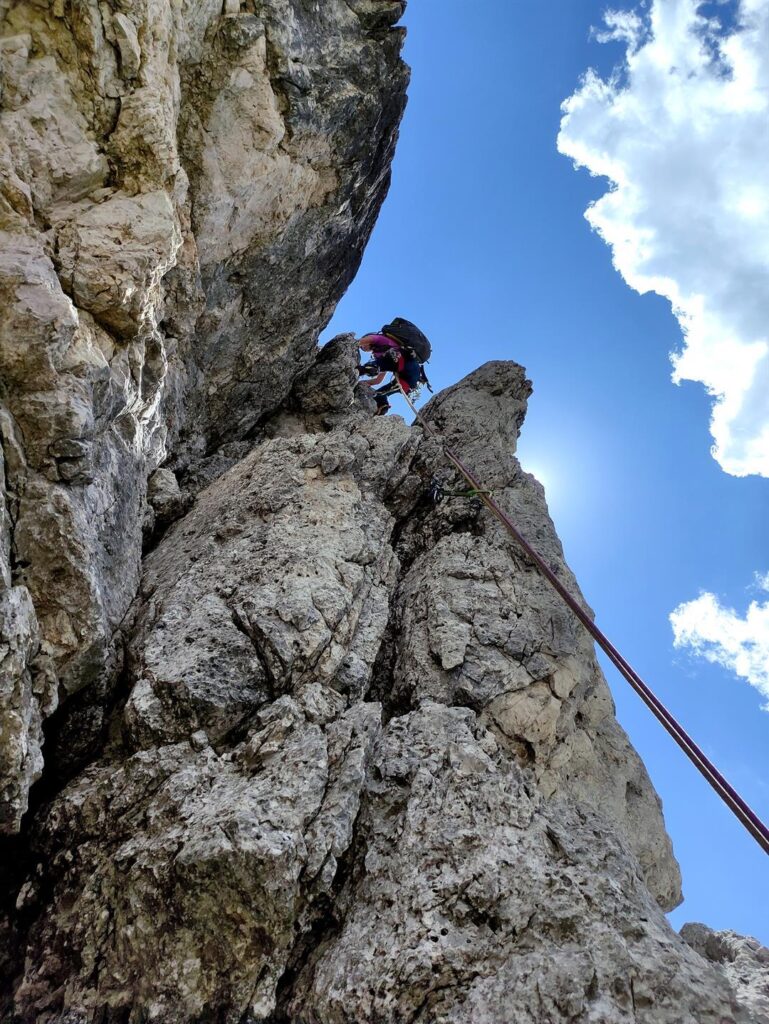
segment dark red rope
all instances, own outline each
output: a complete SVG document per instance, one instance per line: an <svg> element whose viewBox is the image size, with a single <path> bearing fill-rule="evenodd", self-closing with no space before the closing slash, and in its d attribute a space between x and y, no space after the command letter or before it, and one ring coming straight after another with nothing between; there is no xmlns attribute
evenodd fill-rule
<svg viewBox="0 0 769 1024"><path fill-rule="evenodd" d="M441 441L446 455L488 508L504 526L527 555L535 564L620 672L684 752L766 853L769 853L769 829L752 809L742 798L625 659L561 582L550 567L518 530L510 518L484 489L482 484L443 440L439 433L422 417L421 423L429 434ZM416 417L421 415L409 397L400 390Z"/></svg>

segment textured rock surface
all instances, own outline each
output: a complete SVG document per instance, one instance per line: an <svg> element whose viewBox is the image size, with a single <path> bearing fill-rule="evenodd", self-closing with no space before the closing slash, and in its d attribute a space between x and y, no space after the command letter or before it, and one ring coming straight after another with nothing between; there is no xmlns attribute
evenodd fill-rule
<svg viewBox="0 0 769 1024"><path fill-rule="evenodd" d="M5 458L5 543L13 582L32 598L28 632L35 635L46 684L9 685L19 718L10 724L9 754L0 754L4 808L0 828L14 830L39 767L42 722L55 705L56 679L64 699L84 689L78 704L91 706L79 747L96 744L122 657L122 624L138 583L142 541L156 537L187 505L155 476L148 506L147 480L165 459L194 485L196 465L224 440L236 442L284 400L298 371L309 364L317 335L354 272L387 188L394 141L405 98L406 70L399 58L403 30L394 28L404 4L263 0L223 5L221 0L30 2L0 3L0 431ZM17 611L14 615L15 659L24 656ZM69 743L59 759L73 761Z"/></svg>
<svg viewBox="0 0 769 1024"><path fill-rule="evenodd" d="M48 1022L145 1019L155 1021L542 1021L749 1022L752 1012L738 1004L729 981L670 930L662 911L679 897L677 870L649 779L614 719L610 696L583 638L485 512L461 502L432 505L425 497L430 478L446 471L438 446L396 418L372 419L365 390L354 387L354 343L345 335L331 343L245 457L213 481L147 557L132 620L125 694L113 711L110 739L100 758L38 811L30 837L29 869L17 896L24 963L17 964L12 996L18 1022ZM573 587L538 484L521 472L513 453L530 386L519 366L490 363L433 402L427 414L451 431L463 455L475 458Z"/></svg>
<svg viewBox="0 0 769 1024"><path fill-rule="evenodd" d="M769 1024L769 950L755 939L739 935L731 931L717 932L702 924L690 923L681 928L681 937L707 961L717 965L732 985L739 1001L750 1014L752 1020L759 1024Z"/></svg>
<svg viewBox="0 0 769 1024"><path fill-rule="evenodd" d="M366 1020L495 1021L591 1021L720 1022L737 1019L727 985L719 984L675 939L640 878L629 850L598 816L559 799L546 806L517 765L509 759L471 710L426 702L416 711L391 721L374 759L365 814L358 831L361 853L340 931L299 977L288 1018L344 1022Z"/></svg>
<svg viewBox="0 0 769 1024"><path fill-rule="evenodd" d="M659 804L643 767L615 719L612 699L594 657L592 642L534 567L526 564L501 526L485 512L468 529L451 530L452 521L463 509L454 508L412 518L401 537L400 547L410 566L396 594L393 684L397 699L411 704L427 699L472 707L510 753L530 763L544 796L566 791L596 807L609 808L635 849L652 890L666 910L680 902L680 876L661 822ZM513 452L530 388L521 368L509 363L491 362L431 403L431 418L463 460L472 466L575 595L581 596L548 515L542 486L519 468Z"/></svg>
<svg viewBox="0 0 769 1024"><path fill-rule="evenodd" d="M0 423L3 501L0 505L0 831L0 1019L18 1024L399 1024L403 1022L745 1024L762 1020L766 953L733 936L675 935L662 912L680 901L680 879L653 787L620 727L589 641L487 512L470 501L430 501L431 480L455 484L437 443L396 417L373 418L371 393L357 382L355 338L342 334L318 352L314 342L357 265L384 194L406 83L397 0L26 0L0 0ZM539 483L521 471L514 452L531 387L521 366L490 362L431 402L426 414L493 490L576 595Z"/></svg>
<svg viewBox="0 0 769 1024"><path fill-rule="evenodd" d="M357 811L368 750L380 726L377 706L359 703L348 711L317 685L295 698L281 697L255 720L247 741L219 756L199 731L186 742L134 755L119 768L92 769L51 808L46 828L51 833L78 836L77 860L55 846L40 849L50 860L57 897L76 894L76 910L55 899L54 916L44 924L42 954L29 963L15 997L23 1020L63 1020L63 1009L78 1011L72 1020L97 1020L107 1003L152 1020L240 1020L246 1011L259 1020L268 1016L296 934L305 922L308 900L326 898L335 878L335 856L347 849Z"/></svg>
<svg viewBox="0 0 769 1024"><path fill-rule="evenodd" d="M9 587L0 594L0 636L3 640L0 655L0 776L2 780L0 828L8 832L16 831L27 808L27 795L30 787L41 775L43 763L40 741L42 716L53 709L55 689L49 686L37 687L34 676L33 663L39 647L39 637L34 609L27 589L23 587Z"/></svg>

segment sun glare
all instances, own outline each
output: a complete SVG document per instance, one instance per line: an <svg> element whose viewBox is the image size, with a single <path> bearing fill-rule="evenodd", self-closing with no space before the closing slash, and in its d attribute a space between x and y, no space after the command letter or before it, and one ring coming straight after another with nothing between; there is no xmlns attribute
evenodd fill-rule
<svg viewBox="0 0 769 1024"><path fill-rule="evenodd" d="M552 466L538 462L527 462L522 464L522 468L528 473L534 476L542 485L545 488L546 496L549 500L553 498L557 489L556 482L556 475L553 470Z"/></svg>

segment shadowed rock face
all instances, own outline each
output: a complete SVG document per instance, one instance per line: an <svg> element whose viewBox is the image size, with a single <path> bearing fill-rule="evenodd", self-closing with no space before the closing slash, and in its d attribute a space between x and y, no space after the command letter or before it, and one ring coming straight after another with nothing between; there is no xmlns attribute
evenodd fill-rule
<svg viewBox="0 0 769 1024"><path fill-rule="evenodd" d="M97 741L121 662L122 627L138 583L142 542L174 515L172 469L194 489L201 459L214 457L222 442L236 443L288 396L294 377L311 362L316 339L354 273L389 183L390 164L405 97L407 70L400 60L402 3L286 0L143 0L139 2L0 2L0 421L4 496L0 538L4 617L12 646L0 713L0 831L15 832L41 768L41 725L62 697L90 705L88 730L58 745L62 771L69 771ZM164 460L166 480L147 489L147 480Z"/></svg>
<svg viewBox="0 0 769 1024"><path fill-rule="evenodd" d="M367 390L354 382L355 340L342 335L327 346L245 456L213 481L147 556L133 613L124 693L113 709L109 741L99 757L35 814L14 928L24 960L16 963L8 996L19 1022L86 1024L99 1020L204 1021L541 1021L748 1022L726 979L670 930L662 911L680 899L678 871L649 778L614 718L612 702L587 639L485 510L460 500L432 504L426 492L436 474L455 486L438 444L396 417L372 418ZM489 363L431 402L425 413L476 467L578 595L546 509L542 488L521 470L513 454L531 386L515 363Z"/></svg>

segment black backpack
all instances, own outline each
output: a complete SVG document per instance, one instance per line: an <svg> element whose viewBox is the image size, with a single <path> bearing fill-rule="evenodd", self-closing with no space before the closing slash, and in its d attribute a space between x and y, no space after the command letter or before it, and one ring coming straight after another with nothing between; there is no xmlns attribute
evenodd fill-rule
<svg viewBox="0 0 769 1024"><path fill-rule="evenodd" d="M404 318L397 317L391 322L383 327L381 333L386 335L399 342L403 348L409 350L421 364L427 362L431 355L431 344L423 332L412 323Z"/></svg>

